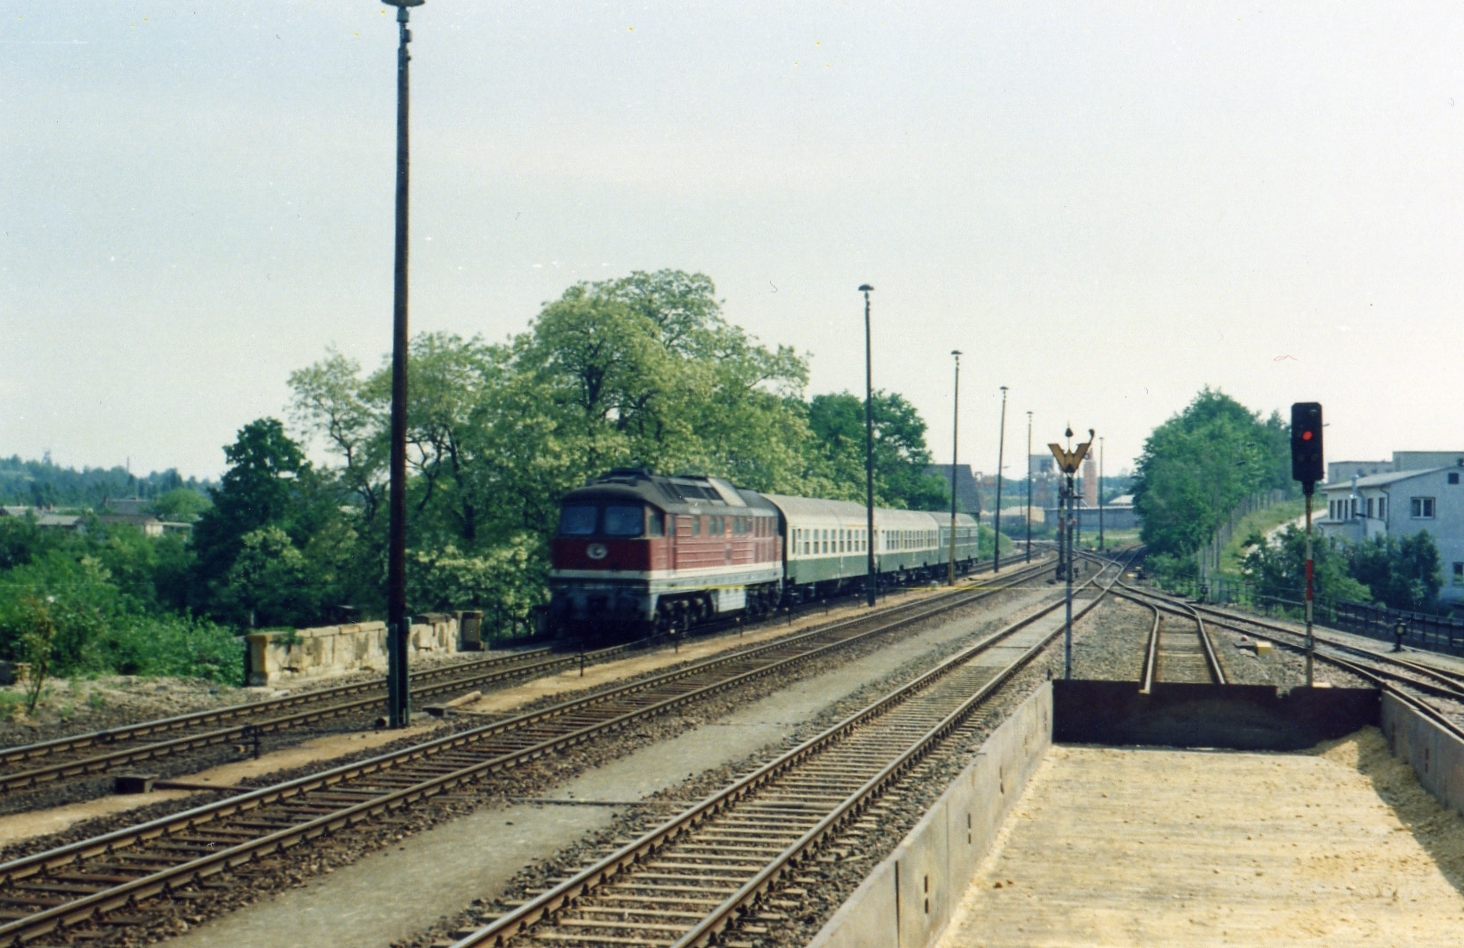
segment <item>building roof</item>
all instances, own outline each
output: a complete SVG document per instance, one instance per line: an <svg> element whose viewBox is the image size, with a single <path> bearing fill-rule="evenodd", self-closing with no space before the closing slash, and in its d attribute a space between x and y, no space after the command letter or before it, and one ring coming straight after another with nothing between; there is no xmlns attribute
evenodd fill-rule
<svg viewBox="0 0 1464 948"><path fill-rule="evenodd" d="M1443 471L1450 468L1442 466L1432 468L1384 473L1355 478L1355 485L1359 488L1385 486L1401 481ZM1354 483L1354 479L1350 479L1323 486L1323 491L1328 492L1338 492L1351 489Z"/></svg>

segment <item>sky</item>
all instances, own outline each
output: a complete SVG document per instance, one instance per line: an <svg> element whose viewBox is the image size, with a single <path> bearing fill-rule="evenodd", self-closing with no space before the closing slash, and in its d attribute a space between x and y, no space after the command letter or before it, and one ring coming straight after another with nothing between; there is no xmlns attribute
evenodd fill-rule
<svg viewBox="0 0 1464 948"><path fill-rule="evenodd" d="M1102 434L1109 473L1132 463L1148 433L1209 384L1266 413L1306 399L1325 404L1328 459L1387 458L1392 450L1462 447L1451 405L1464 397L1460 308L1464 134L1464 8L1456 4L992 3L496 3L431 0L412 12L411 328L506 339L573 283L671 267L712 276L730 321L811 356L810 393L863 389L863 283L873 284L874 384L906 395L927 418L935 458L950 460L952 349L962 349L960 461L990 473L996 466L1001 386L1009 386L1007 473L1021 477L1028 411L1039 448L1069 425ZM225 468L222 448L248 420L286 413L289 374L336 348L374 368L391 346L396 12L370 0L254 0L250 3L0 0L0 454L215 476Z"/></svg>

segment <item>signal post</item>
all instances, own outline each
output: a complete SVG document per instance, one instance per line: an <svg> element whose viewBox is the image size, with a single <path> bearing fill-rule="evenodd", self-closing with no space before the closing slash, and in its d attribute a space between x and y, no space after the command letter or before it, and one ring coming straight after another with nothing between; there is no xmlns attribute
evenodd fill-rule
<svg viewBox="0 0 1464 948"><path fill-rule="evenodd" d="M1293 479L1301 482L1305 500L1305 625L1306 683L1309 688L1314 685L1314 655L1315 643L1313 629L1314 572L1312 542L1312 501L1316 482L1325 479L1322 436L1323 429L1321 404L1315 402L1293 403L1291 411L1291 446Z"/></svg>
<svg viewBox="0 0 1464 948"><path fill-rule="evenodd" d="M1056 443L1050 443L1049 447L1065 479L1064 499L1067 509L1059 523L1060 537L1060 561L1066 563L1063 569L1066 584L1065 605L1064 679L1072 679L1072 612L1073 590L1073 562L1074 556L1072 530L1074 512L1074 476L1091 446L1091 430L1090 441L1079 444L1075 449L1067 449ZM1073 432L1069 427L1065 433L1070 442ZM1063 558L1061 550L1065 548L1067 554Z"/></svg>

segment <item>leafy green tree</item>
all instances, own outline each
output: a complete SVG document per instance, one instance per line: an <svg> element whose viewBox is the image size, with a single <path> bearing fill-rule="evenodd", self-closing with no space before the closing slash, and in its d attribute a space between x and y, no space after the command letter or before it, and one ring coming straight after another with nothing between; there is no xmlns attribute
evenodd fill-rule
<svg viewBox="0 0 1464 948"><path fill-rule="evenodd" d="M152 512L162 520L170 522L187 523L194 523L211 505L208 497L195 490L183 486L160 493L150 504Z"/></svg>
<svg viewBox="0 0 1464 948"><path fill-rule="evenodd" d="M422 610L482 609L489 628L510 628L526 626L535 611L547 603L545 557L537 538L520 532L505 543L474 554L465 554L450 543L437 551L414 551L414 568L410 571L409 598Z"/></svg>
<svg viewBox="0 0 1464 948"><path fill-rule="evenodd" d="M1305 532L1294 525L1288 526L1269 543L1258 532L1247 538L1247 552L1241 563L1241 574L1263 595L1295 600L1301 600L1305 587ZM1313 538L1314 588L1319 597L1359 602L1371 601L1369 589L1350 575L1348 550L1342 542L1324 538Z"/></svg>
<svg viewBox="0 0 1464 948"><path fill-rule="evenodd" d="M925 473L931 457L925 442L926 425L916 409L899 394L879 391L873 397L875 498L878 505L920 510L949 509L950 499L949 489L943 479ZM864 501L865 469L865 414L863 400L848 392L815 396L807 405L807 418L812 437L806 442L810 482L816 485L816 495L855 501Z"/></svg>
<svg viewBox="0 0 1464 948"><path fill-rule="evenodd" d="M1367 587L1372 599L1395 609L1415 611L1431 608L1443 583L1439 551L1432 536L1426 531L1401 537L1378 536L1350 547L1349 574Z"/></svg>
<svg viewBox="0 0 1464 948"><path fill-rule="evenodd" d="M1249 495L1271 489L1294 490L1289 474L1289 428L1275 411L1266 421L1220 391L1204 388L1185 409L1151 432L1138 463L1134 485L1135 506L1143 520L1143 540L1153 553L1186 556L1204 544L1236 505Z"/></svg>

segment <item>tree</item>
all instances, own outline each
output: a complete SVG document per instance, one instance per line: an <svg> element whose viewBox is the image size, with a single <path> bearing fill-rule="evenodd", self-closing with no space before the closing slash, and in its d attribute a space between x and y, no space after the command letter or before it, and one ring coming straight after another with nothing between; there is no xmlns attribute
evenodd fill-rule
<svg viewBox="0 0 1464 948"><path fill-rule="evenodd" d="M925 473L931 458L925 442L926 425L914 407L898 393L875 392L873 400L874 436L873 442L875 500L878 505L919 510L949 509L950 495L944 479ZM866 435L864 401L848 392L815 396L807 406L808 425L812 435L807 444L809 481L817 486L816 495L861 502L865 499Z"/></svg>
<svg viewBox="0 0 1464 948"><path fill-rule="evenodd" d="M1431 608L1442 585L1439 551L1431 535L1426 531L1400 537L1378 536L1354 545L1350 549L1349 574L1368 589L1373 599L1395 609L1414 611Z"/></svg>
<svg viewBox="0 0 1464 948"><path fill-rule="evenodd" d="M1223 393L1206 387L1185 409L1151 432L1138 463L1134 485L1134 504L1143 520L1143 540L1153 553L1182 557L1202 546L1235 506L1251 494L1272 489L1295 490L1289 478L1289 428L1275 411L1266 421Z"/></svg>
<svg viewBox="0 0 1464 948"><path fill-rule="evenodd" d="M1247 538L1248 551L1242 560L1241 573L1263 595L1300 601L1305 589L1305 532L1291 524L1269 543L1258 532ZM1323 538L1313 538L1314 588L1318 597L1359 602L1369 601L1371 597L1368 588L1348 574L1348 552L1342 542Z"/></svg>
<svg viewBox="0 0 1464 948"><path fill-rule="evenodd" d="M308 463L299 444L290 438L278 420L266 417L247 424L224 453L231 466L212 493L213 506L202 514L192 533L196 558L194 592L203 600L198 603L220 617L237 622L247 621L250 603L231 589L231 570L247 550L251 559L260 557L261 544L283 535L297 554L307 549L317 535L328 530L342 515L333 493ZM289 614L295 621L311 621L310 606L341 595L340 589L317 588L308 596L297 587L289 591L296 606ZM283 608L279 600L266 597L267 608ZM308 570L300 575L319 576L319 570ZM262 587L252 586L254 591L263 596ZM275 554L286 555L282 547ZM291 582L304 582L296 576Z"/></svg>

